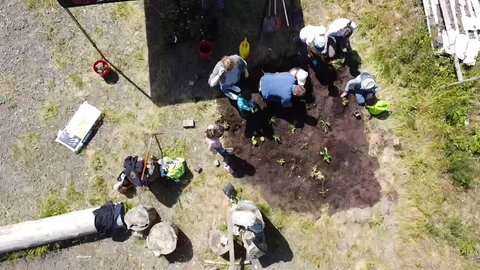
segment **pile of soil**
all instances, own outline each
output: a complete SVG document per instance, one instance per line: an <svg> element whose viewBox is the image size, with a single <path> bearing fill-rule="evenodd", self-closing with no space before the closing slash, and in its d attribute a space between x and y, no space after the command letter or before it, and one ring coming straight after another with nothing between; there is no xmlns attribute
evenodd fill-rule
<svg viewBox="0 0 480 270"><path fill-rule="evenodd" d="M364 121L353 116L354 111L363 109L356 104L353 94L349 96L349 104L343 105L337 89L343 89L346 81L352 78L347 66L336 72L333 68L324 66L325 70L317 69L316 73L310 68L310 81L307 85L308 94L305 100L295 102L293 108L284 108L265 104L258 93L253 93L253 98L262 109L264 129L256 133L255 123L252 131L250 122L247 126L247 121L241 117L233 103L226 98L218 99L221 121L229 124L230 128L224 135L227 147L233 147L236 154L255 168L255 175L244 178L246 183L260 187L266 200L271 204L283 209L313 214L319 216L322 205L328 204L331 212L350 208L371 206L380 199L380 186L375 177L375 172L378 168L377 159L368 155L369 146L364 130ZM257 90L253 87L258 84L258 76L242 84L242 90ZM321 181L310 176L315 165L326 177L322 187ZM331 165L324 161L320 152L326 147L331 158ZM330 123L330 130L325 134L322 122ZM254 146L251 139L252 135L257 139L258 145ZM280 145L274 140L274 136L281 137ZM275 117L270 130L267 123L271 123L271 117ZM252 69L260 70L264 68L260 65ZM261 143L260 136L265 136L265 141ZM285 160L281 166L279 160ZM319 78L324 84L320 84Z"/></svg>

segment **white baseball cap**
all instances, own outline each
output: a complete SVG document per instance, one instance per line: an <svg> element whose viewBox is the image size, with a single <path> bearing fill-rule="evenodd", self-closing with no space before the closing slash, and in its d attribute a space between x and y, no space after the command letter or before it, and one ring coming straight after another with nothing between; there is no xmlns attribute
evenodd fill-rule
<svg viewBox="0 0 480 270"><path fill-rule="evenodd" d="M297 73L297 75L296 76L298 85L302 85L301 86L305 85L306 81L308 77L308 72L302 69L300 69Z"/></svg>
<svg viewBox="0 0 480 270"><path fill-rule="evenodd" d="M376 86L375 80L372 78L366 78L361 81L361 88L365 90L373 90Z"/></svg>

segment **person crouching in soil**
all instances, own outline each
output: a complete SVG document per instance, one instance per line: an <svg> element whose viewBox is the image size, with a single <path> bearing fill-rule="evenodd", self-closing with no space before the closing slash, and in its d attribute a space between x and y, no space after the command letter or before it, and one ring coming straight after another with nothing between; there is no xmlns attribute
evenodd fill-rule
<svg viewBox="0 0 480 270"><path fill-rule="evenodd" d="M345 87L344 93L342 93L341 97L346 98L349 92L352 85L353 85L353 90L355 95L356 101L358 105L363 106L368 105L366 106L373 105L377 101L376 94L380 89L379 85L376 82L372 75L367 72L363 72L356 77L348 81Z"/></svg>
<svg viewBox="0 0 480 270"><path fill-rule="evenodd" d="M215 153L215 152L221 155L223 159L223 168L229 172L229 173L233 173L233 172L228 163L229 159L229 157L232 153L234 149L229 148L225 149L222 144L220 140L223 135L224 131L224 129L221 125L217 124L213 125L209 125L207 128L206 132L206 141L208 145L209 150L210 150Z"/></svg>

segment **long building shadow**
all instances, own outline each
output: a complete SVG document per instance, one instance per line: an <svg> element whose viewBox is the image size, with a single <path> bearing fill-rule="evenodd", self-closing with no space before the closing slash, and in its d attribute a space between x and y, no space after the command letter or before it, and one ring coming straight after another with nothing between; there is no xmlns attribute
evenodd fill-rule
<svg viewBox="0 0 480 270"><path fill-rule="evenodd" d="M201 1L157 0L144 0L150 83L150 92L152 99L158 106L209 99L213 99L217 96L223 95L217 87L211 89L206 81L216 63L225 55L239 54L239 43L246 38L251 42L252 49L258 46L255 41L258 37L262 18L263 1L237 1L229 0L225 1L226 8L224 13L214 9L207 11L201 11ZM201 58L197 48L198 42L204 39L212 40L213 48L211 56L207 58ZM192 2L188 6L186 2Z"/></svg>

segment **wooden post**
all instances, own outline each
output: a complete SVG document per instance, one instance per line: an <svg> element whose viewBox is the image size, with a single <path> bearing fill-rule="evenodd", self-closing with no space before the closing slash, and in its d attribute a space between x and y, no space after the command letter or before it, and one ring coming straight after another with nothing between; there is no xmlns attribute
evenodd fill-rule
<svg viewBox="0 0 480 270"><path fill-rule="evenodd" d="M230 263L229 268L229 270L234 270L235 268L235 261L233 233L233 227L231 215L231 210L229 207L227 210L226 216L227 220L228 236L229 256Z"/></svg>
<svg viewBox="0 0 480 270"><path fill-rule="evenodd" d="M92 212L100 207L83 210L37 220L23 222L17 224L0 227L0 254L43 245L93 234L97 233L94 223L95 218Z"/></svg>

